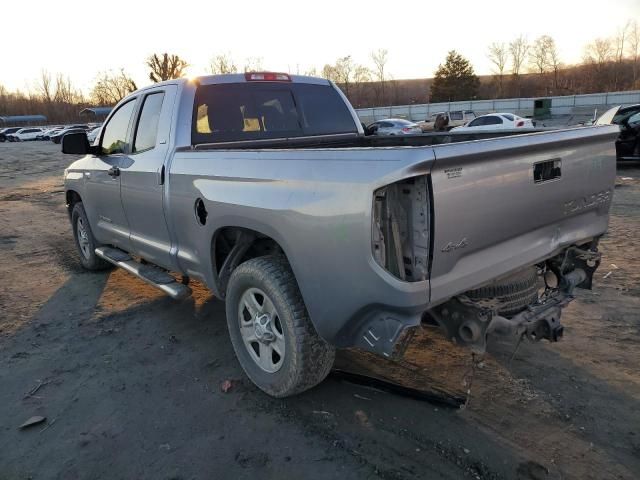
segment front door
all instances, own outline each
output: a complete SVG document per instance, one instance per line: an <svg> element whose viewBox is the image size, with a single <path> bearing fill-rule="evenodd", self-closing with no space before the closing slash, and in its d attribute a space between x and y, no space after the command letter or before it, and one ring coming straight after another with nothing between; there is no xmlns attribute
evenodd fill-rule
<svg viewBox="0 0 640 480"><path fill-rule="evenodd" d="M171 121L177 89L176 85L166 85L160 88L149 90L143 93L135 116L129 166L121 169L122 195L123 206L130 226L130 236L133 252L151 262L169 269L176 267L171 251L171 240L165 216L164 193L165 173L165 161L169 152Z"/></svg>
<svg viewBox="0 0 640 480"><path fill-rule="evenodd" d="M137 100L133 98L120 106L108 119L102 131L99 153L92 158L90 168L84 172L86 185L83 203L93 232L99 243L114 245L126 251L131 251L131 245L129 237L129 226L124 211L121 199L121 171L131 163L128 154L128 140L130 132L130 126Z"/></svg>

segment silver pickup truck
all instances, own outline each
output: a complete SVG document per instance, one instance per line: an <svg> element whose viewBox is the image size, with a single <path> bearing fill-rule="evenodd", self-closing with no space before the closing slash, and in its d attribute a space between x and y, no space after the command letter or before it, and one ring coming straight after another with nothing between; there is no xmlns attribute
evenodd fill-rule
<svg viewBox="0 0 640 480"><path fill-rule="evenodd" d="M420 135L410 138L365 136L356 114L339 89L328 80L274 73L250 73L175 80L156 84L129 95L114 108L92 146L83 134L67 134L61 143L64 153L85 154L65 171L66 200L80 259L85 269L98 270L115 264L179 300L191 294L189 279L198 279L225 303L230 337L243 370L261 390L278 397L296 394L321 382L331 369L336 347L356 347L391 357L411 329L423 323L439 325L447 337L463 347L484 351L488 334L554 340L561 336L560 310L572 300L574 288L589 288L600 259L596 244L607 228L615 175L615 142L619 127L599 126L476 140L464 135Z"/></svg>

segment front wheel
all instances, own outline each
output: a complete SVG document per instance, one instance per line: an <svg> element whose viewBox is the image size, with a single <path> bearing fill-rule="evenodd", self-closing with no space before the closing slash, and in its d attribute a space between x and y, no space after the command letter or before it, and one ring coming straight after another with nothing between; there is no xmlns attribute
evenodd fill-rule
<svg viewBox="0 0 640 480"><path fill-rule="evenodd" d="M73 205L71 217L72 226L76 245L82 266L86 269L94 271L109 268L111 264L96 255L95 248L98 246L95 238L92 233L88 219L82 203L78 202Z"/></svg>
<svg viewBox="0 0 640 480"><path fill-rule="evenodd" d="M284 257L266 256L249 260L236 268L230 277L226 300L226 315L231 340L237 357L245 373L258 388L275 397L286 397L300 393L320 383L330 372L335 356L335 349L318 335L309 317L293 273Z"/></svg>

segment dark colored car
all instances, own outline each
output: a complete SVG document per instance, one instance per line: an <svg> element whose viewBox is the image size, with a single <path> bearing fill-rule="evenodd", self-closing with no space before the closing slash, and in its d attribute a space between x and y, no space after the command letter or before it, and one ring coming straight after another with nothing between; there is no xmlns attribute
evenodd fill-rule
<svg viewBox="0 0 640 480"><path fill-rule="evenodd" d="M5 128L1 130L0 131L0 142L4 142L8 140L9 140L7 136L16 132L22 128L23 127L8 127L10 128Z"/></svg>
<svg viewBox="0 0 640 480"><path fill-rule="evenodd" d="M640 104L620 108L613 118L612 123L616 124L620 126L620 135L616 141L616 156L618 161L640 160Z"/></svg>
<svg viewBox="0 0 640 480"><path fill-rule="evenodd" d="M89 128L87 125L73 125L62 130L51 136L50 135L50 140L57 144L61 142L63 136L70 133L86 133Z"/></svg>

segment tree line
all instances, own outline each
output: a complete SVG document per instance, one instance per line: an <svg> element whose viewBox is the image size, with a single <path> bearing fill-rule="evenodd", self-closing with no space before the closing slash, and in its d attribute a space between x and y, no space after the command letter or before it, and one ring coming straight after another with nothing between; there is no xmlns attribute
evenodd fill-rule
<svg viewBox="0 0 640 480"><path fill-rule="evenodd" d="M596 38L584 47L582 62L572 65L565 64L553 37L547 34L531 40L521 35L508 42L493 42L488 46L486 54L491 66L491 75L478 77L471 62L453 49L435 71L433 79L411 80L398 80L388 71L389 51L382 48L370 52L367 64L358 63L349 55L340 57L333 63L301 72L295 67L295 73L324 77L337 83L356 108L391 105L464 100L582 94L595 92L640 89L640 27L635 19L618 28L612 37ZM78 110L86 106L104 106L113 105L138 88L133 78L122 69L99 72L87 97L63 74L53 75L45 70L27 92L9 91L0 84L0 115L45 114L52 123L76 119ZM156 53L145 59L149 81L155 82L184 77L190 64L178 55L167 53ZM213 74L223 74L265 70L262 57L250 57L239 63L229 53L218 53L211 58L206 72Z"/></svg>

